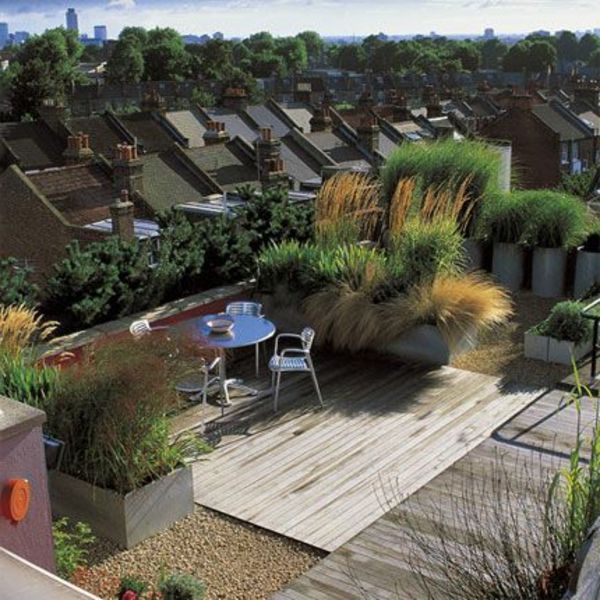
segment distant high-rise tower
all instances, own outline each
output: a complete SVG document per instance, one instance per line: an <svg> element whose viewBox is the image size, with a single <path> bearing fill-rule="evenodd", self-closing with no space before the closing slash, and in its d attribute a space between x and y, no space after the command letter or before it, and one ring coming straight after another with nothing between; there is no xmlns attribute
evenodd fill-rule
<svg viewBox="0 0 600 600"><path fill-rule="evenodd" d="M9 35L8 24L4 22L0 22L0 48L3 48L8 43L9 39Z"/></svg>
<svg viewBox="0 0 600 600"><path fill-rule="evenodd" d="M94 27L94 37L95 39L103 41L103 42L107 40L107 27L104 25L97 25L95 26Z"/></svg>
<svg viewBox="0 0 600 600"><path fill-rule="evenodd" d="M78 22L78 16L74 8L68 8L66 14L66 24L67 30L71 30L77 32L79 31Z"/></svg>
<svg viewBox="0 0 600 600"><path fill-rule="evenodd" d="M495 36L495 32L493 28L486 28L484 31L484 36L483 34L484 39L493 39Z"/></svg>

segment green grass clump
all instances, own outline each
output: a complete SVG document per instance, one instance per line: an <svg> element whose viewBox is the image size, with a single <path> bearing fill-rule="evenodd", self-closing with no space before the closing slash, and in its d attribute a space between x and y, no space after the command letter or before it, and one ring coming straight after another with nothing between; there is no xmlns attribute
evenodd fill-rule
<svg viewBox="0 0 600 600"><path fill-rule="evenodd" d="M561 341L568 341L579 344L589 341L592 335L592 321L582 316L581 312L584 307L583 303L575 301L565 301L556 304L552 309L547 319L534 328L536 334L548 336Z"/></svg>
<svg viewBox="0 0 600 600"><path fill-rule="evenodd" d="M526 196L516 193L500 194L489 198L482 204L478 220L477 229L478 237L500 243L522 243L527 229L530 225L529 205Z"/></svg>

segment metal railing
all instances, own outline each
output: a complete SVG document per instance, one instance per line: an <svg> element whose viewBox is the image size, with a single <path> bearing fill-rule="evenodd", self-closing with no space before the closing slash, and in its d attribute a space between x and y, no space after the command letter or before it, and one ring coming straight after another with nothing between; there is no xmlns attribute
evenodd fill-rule
<svg viewBox="0 0 600 600"><path fill-rule="evenodd" d="M591 375L592 379L596 378L597 374L598 346L599 329L600 319L600 297L583 308L581 313L583 317L593 320L593 341L591 361Z"/></svg>

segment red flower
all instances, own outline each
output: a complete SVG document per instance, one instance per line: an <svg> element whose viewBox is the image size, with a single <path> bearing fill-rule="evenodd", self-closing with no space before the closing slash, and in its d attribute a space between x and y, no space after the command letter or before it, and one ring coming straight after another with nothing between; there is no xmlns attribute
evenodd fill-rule
<svg viewBox="0 0 600 600"><path fill-rule="evenodd" d="M138 596L136 592L132 590L126 590L121 596L120 600L137 600Z"/></svg>

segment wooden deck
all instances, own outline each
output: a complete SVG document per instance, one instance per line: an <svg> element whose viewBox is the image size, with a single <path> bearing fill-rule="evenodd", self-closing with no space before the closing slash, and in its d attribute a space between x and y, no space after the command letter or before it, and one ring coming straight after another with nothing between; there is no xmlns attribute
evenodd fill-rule
<svg viewBox="0 0 600 600"><path fill-rule="evenodd" d="M274 596L274 600L364 600L444 598L444 593L428 596L420 585L415 570L415 555L421 572L434 581L441 579L440 572L430 554L424 556L413 531L432 532L442 524L455 533L449 543L458 543L464 533L457 512L464 509L463 493L466 487L478 490L489 484L491 474L499 474L504 478L514 476L521 484L521 491L530 499L538 483L544 479L546 473L553 473L567 461L568 454L573 445L576 427L576 413L572 406L564 407L564 392L555 391L544 395L486 440L408 499L390 510L296 581ZM583 403L583 423L593 422L593 404L588 401ZM525 492L524 478L534 485ZM486 502L486 498L474 493L481 503ZM498 468L500 459L504 467Z"/></svg>
<svg viewBox="0 0 600 600"><path fill-rule="evenodd" d="M334 551L382 516L388 509L386 500L399 490L403 498L413 493L488 437L492 431L539 396L540 389L500 388L497 379L488 376L447 368L429 371L424 368L345 358L317 359L318 373L327 407L319 411L309 377L290 376L282 396L282 405L278 416L272 415L269 399L261 407L246 403L229 414L222 426L235 436L223 438L214 453L194 465L195 499L199 504L328 551Z"/></svg>

